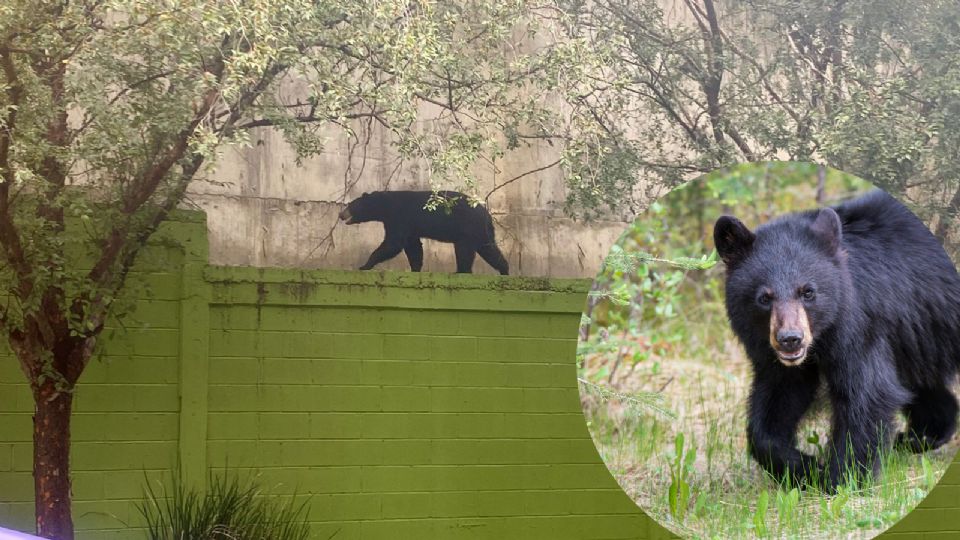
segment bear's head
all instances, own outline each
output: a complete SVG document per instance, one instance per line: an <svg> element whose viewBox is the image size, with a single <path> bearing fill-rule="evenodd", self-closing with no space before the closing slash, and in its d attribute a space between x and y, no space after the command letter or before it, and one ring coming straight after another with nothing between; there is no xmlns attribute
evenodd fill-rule
<svg viewBox="0 0 960 540"><path fill-rule="evenodd" d="M379 219L382 206L378 201L378 192L368 193L364 192L361 196L348 203L346 207L339 213L339 218L349 224L362 223Z"/></svg>
<svg viewBox="0 0 960 540"><path fill-rule="evenodd" d="M781 363L787 366L797 366L803 362L819 337L834 325L848 295L849 281L845 253L841 245L842 225L838 214L828 207L817 211L787 216L763 225L753 232L734 216L723 216L715 223L714 236L716 249L727 267L726 290L726 306L732 328L746 346L764 347L768 345Z"/></svg>

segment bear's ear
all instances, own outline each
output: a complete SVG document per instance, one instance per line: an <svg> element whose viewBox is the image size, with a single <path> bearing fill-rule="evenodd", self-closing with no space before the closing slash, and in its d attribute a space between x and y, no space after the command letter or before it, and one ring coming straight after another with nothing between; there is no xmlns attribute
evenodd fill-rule
<svg viewBox="0 0 960 540"><path fill-rule="evenodd" d="M714 231L714 240L717 251L721 258L728 267L734 266L741 261L749 254L756 236L737 218L730 216L721 216L716 223Z"/></svg>
<svg viewBox="0 0 960 540"><path fill-rule="evenodd" d="M840 218L834 210L830 208L822 208L818 213L810 228L815 237L823 243L826 250L831 255L836 253L840 246L842 235L842 226Z"/></svg>

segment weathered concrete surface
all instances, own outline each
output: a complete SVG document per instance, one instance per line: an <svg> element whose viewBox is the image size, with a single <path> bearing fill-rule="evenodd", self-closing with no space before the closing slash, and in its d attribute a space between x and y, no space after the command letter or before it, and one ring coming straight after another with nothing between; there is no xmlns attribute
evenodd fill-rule
<svg viewBox="0 0 960 540"><path fill-rule="evenodd" d="M252 132L250 147L225 149L216 169L206 180L193 183L188 202L208 213L211 264L349 269L359 267L382 239L383 232L379 222L348 226L336 221L343 204L367 190L429 189L429 180L417 163L400 165L380 133L374 133L363 157L363 147L352 147L342 133L333 131L323 153L297 166L293 152L278 134L266 128ZM487 205L496 222L498 242L515 275L558 277L593 277L614 241L628 224L624 216L604 221L577 222L563 215L564 187L559 171L553 169L527 176L493 192ZM555 150L546 146L518 151L497 162L498 173L489 165L479 170L481 196L490 193L495 186L519 174L556 161ZM424 271L452 272L455 267L452 245L426 240ZM377 269L409 270L403 254ZM478 257L473 268L476 273L492 274L496 272Z"/></svg>

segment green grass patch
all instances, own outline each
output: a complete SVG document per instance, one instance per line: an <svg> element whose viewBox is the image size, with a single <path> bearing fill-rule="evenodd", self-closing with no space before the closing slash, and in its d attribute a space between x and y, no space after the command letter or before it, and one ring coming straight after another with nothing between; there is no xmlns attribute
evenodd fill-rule
<svg viewBox="0 0 960 540"><path fill-rule="evenodd" d="M589 427L602 458L625 491L652 518L684 537L703 539L768 538L801 539L872 538L903 517L927 495L945 471L960 444L958 437L938 450L919 455L891 450L880 457L880 474L857 485L851 481L832 495L810 488L804 490L780 487L748 455L745 435L747 395L751 376L748 362L727 329L719 327L713 330L725 336L714 355L692 358L652 358L621 369L611 381L608 367L616 354L632 355L619 349L585 356L581 370L581 397ZM826 443L829 426L829 408L822 402L801 425L798 435L803 451L818 454Z"/></svg>

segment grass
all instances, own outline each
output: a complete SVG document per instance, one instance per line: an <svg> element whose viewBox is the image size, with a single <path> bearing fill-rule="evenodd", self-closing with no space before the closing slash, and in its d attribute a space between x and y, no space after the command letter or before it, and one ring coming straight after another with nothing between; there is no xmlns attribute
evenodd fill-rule
<svg viewBox="0 0 960 540"><path fill-rule="evenodd" d="M857 487L847 485L831 496L813 489L801 490L782 489L759 468L746 452L746 403L751 375L748 360L732 335L716 302L700 302L695 309L685 310L668 324L685 326L686 338L662 356L635 353L629 346L583 355L580 374L582 403L593 438L602 458L627 494L649 515L674 532L688 538L787 538L791 539L838 538L864 539L876 536L912 510L935 485L960 445L958 436L940 449L920 455L891 451L881 457L881 474ZM800 427L801 448L814 454L829 434L829 409L821 404ZM608 375L618 353L627 358L642 357L644 361L620 367L613 378ZM649 349L649 342L639 338L632 346ZM602 334L617 334L615 328Z"/></svg>
<svg viewBox="0 0 960 540"><path fill-rule="evenodd" d="M223 474L210 474L207 492L202 493L185 485L180 479L178 474L174 473L169 490L163 485L154 486L147 482L143 501L137 507L146 522L147 536L152 540L305 540L310 534L306 502L295 504L294 497L287 499L269 496L262 491L254 478L248 477L241 479L237 473L227 470Z"/></svg>

